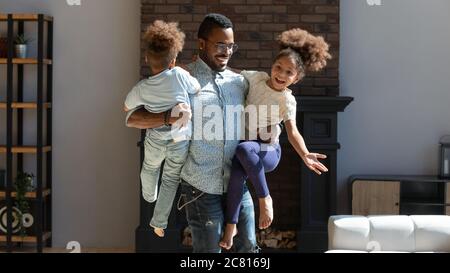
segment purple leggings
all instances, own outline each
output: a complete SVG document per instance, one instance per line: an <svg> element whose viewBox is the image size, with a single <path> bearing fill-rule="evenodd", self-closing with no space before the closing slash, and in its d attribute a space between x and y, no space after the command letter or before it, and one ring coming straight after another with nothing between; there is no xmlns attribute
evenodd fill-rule
<svg viewBox="0 0 450 273"><path fill-rule="evenodd" d="M236 224L238 220L242 197L243 197L244 183L248 178L252 183L255 191L258 198L264 198L268 196L269 192L266 180L265 174L274 170L277 166L280 160L281 152L280 144L269 145L255 141L246 141L239 144L232 162L232 167L227 196L226 218L226 222L230 224Z"/></svg>

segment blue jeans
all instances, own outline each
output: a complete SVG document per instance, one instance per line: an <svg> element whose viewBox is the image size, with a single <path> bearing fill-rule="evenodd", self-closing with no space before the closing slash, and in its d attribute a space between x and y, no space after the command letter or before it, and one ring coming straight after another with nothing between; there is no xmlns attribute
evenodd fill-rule
<svg viewBox="0 0 450 273"><path fill-rule="evenodd" d="M180 200L185 207L187 221L192 233L193 249L193 253L221 253L219 242L222 236L222 232L224 225L224 206L227 195L217 195L205 193L197 189L183 181L181 184L181 191ZM245 187L240 210L239 221L237 226L238 234L235 238L234 245L235 251L241 253L258 253L260 249L257 244L256 240L255 225L255 218L253 201L247 187Z"/></svg>
<svg viewBox="0 0 450 273"><path fill-rule="evenodd" d="M153 216L149 226L166 229L168 220L173 204L180 182L180 177L181 169L187 157L189 145L189 141L174 142L173 140L163 140L152 137L146 137L145 142L145 156L141 172L142 195L145 200L151 203L157 201L155 205ZM158 183L160 175L161 163L165 160L160 189L158 195Z"/></svg>

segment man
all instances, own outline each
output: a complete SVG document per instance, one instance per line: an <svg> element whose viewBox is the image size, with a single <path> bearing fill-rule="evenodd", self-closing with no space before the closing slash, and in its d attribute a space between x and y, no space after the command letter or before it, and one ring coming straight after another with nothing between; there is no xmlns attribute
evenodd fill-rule
<svg viewBox="0 0 450 273"><path fill-rule="evenodd" d="M186 66L192 76L196 77L202 88L198 96L191 96L194 132L187 159L181 173L181 200L186 209L186 215L192 234L194 252L209 253L221 253L220 242L224 220L224 204L230 173L232 159L239 141L241 125L242 114L238 114L236 118L229 118L226 114L228 108L239 106L244 106L246 94L248 93L248 83L242 76L227 69L228 62L237 46L234 42L234 35L232 22L225 16L218 14L208 14L200 25L198 33L199 45L199 59ZM256 242L254 208L252 199L246 187L240 211L238 227L238 234L235 238L235 252L260 252ZM164 124L172 124L177 118L169 117L167 113L159 114L153 114L140 109L129 116L128 126L142 129L158 127ZM219 119L222 123L224 132L232 128L236 134L222 133L222 138L209 138L206 133L199 138L195 131L199 128L203 129L214 120ZM210 115L203 113L204 108L213 106L221 110ZM202 117L200 121L195 118L199 110Z"/></svg>

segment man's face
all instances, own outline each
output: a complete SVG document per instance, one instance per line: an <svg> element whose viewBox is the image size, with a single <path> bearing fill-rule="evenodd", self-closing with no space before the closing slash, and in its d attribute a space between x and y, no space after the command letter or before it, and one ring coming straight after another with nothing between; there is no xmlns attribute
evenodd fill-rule
<svg viewBox="0 0 450 273"><path fill-rule="evenodd" d="M200 56L205 63L213 70L217 71L221 71L225 70L230 59L233 53L237 48L234 43L234 34L232 29L230 28L225 29L221 28L214 28L210 33L208 39L199 39Z"/></svg>

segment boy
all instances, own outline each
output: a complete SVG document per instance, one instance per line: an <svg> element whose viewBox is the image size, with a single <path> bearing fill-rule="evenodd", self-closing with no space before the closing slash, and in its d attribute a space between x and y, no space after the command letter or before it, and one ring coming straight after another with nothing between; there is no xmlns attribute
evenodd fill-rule
<svg viewBox="0 0 450 273"><path fill-rule="evenodd" d="M152 76L138 83L127 96L124 110L127 112L141 106L151 113L163 113L180 104L184 106L182 120L171 126L167 123L161 127L147 130L145 142L145 157L141 173L142 193L145 200L151 203L157 200L150 225L158 236L163 237L164 231L167 227L167 222L180 181L180 173L187 156L191 131L189 94L195 94L200 90L200 86L196 79L190 76L188 72L175 66L177 56L183 49L185 34L178 29L178 23L168 23L158 20L148 27L144 40L146 40L146 61L150 66ZM160 191L158 197L158 183L161 165L165 161Z"/></svg>

